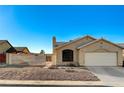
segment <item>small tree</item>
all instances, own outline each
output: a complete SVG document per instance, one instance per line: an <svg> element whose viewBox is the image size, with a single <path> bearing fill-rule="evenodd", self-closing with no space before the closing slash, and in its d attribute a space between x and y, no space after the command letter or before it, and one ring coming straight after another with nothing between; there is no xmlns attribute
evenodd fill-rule
<svg viewBox="0 0 124 93"><path fill-rule="evenodd" d="M41 50L40 54L45 54L45 51L43 50Z"/></svg>

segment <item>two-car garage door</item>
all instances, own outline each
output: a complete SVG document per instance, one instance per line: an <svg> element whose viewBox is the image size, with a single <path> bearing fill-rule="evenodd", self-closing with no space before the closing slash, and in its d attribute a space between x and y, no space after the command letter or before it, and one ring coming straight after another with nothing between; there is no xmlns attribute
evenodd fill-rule
<svg viewBox="0 0 124 93"><path fill-rule="evenodd" d="M117 54L116 53L112 53L106 52L104 53L85 53L85 66L117 66Z"/></svg>

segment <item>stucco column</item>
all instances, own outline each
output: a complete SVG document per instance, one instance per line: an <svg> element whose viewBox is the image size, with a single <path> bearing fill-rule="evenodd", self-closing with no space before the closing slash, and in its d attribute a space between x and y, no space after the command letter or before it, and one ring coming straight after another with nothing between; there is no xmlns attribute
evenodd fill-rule
<svg viewBox="0 0 124 93"><path fill-rule="evenodd" d="M10 57L11 58L9 53L6 53L6 64L10 64L11 62L9 61L11 61Z"/></svg>
<svg viewBox="0 0 124 93"><path fill-rule="evenodd" d="M53 54L52 57L52 65L56 65L56 54Z"/></svg>
<svg viewBox="0 0 124 93"><path fill-rule="evenodd" d="M121 51L117 53L118 55L118 66L123 66L123 52Z"/></svg>
<svg viewBox="0 0 124 93"><path fill-rule="evenodd" d="M78 55L79 59L79 65L82 66L84 65L83 59L84 61L83 52L84 51L79 50L79 57Z"/></svg>

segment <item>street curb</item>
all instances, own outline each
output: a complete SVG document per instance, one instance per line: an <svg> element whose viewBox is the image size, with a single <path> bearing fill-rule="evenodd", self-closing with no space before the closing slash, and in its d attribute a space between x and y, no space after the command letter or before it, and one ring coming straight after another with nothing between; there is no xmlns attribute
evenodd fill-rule
<svg viewBox="0 0 124 93"><path fill-rule="evenodd" d="M12 85L25 86L25 85L28 86L104 86L104 83L101 81L57 81L51 80L45 81L41 81L37 80L39 81L33 80L0 80L0 85L3 86L1 85L5 86L9 86L7 85L14 86Z"/></svg>

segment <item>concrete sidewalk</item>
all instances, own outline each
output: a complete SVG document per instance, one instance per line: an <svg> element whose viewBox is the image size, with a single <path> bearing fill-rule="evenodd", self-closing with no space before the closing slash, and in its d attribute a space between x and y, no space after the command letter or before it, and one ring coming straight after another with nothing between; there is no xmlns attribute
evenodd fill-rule
<svg viewBox="0 0 124 93"><path fill-rule="evenodd" d="M75 86L79 87L77 86L84 87L86 86L87 88L89 86L90 87L91 86L95 87L96 86L104 86L103 82L99 81L48 81L50 80L46 81L30 81L32 80L29 81L25 80L27 81L21 80L0 80L0 86L54 86L52 87L57 86L55 87L59 86L57 87L61 86L65 87L63 86L69 86L72 87L70 86L74 87L73 86L77 87Z"/></svg>

